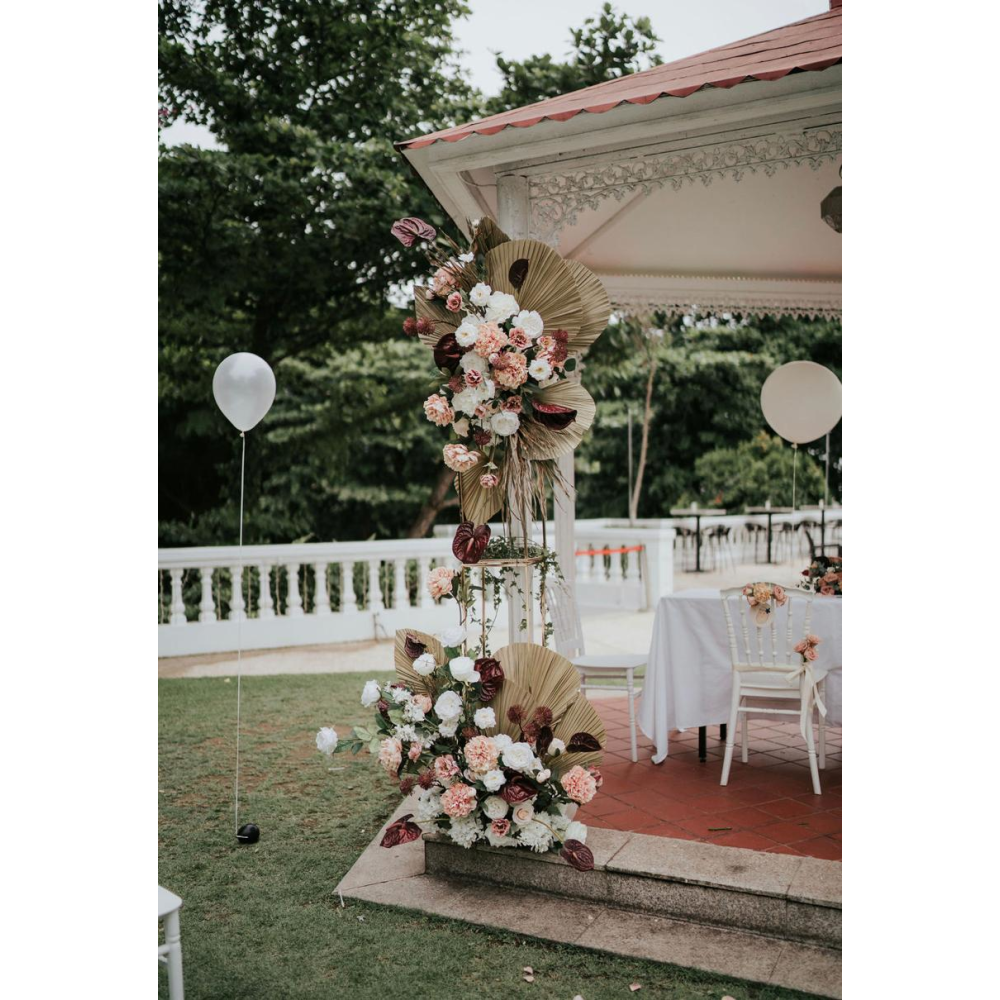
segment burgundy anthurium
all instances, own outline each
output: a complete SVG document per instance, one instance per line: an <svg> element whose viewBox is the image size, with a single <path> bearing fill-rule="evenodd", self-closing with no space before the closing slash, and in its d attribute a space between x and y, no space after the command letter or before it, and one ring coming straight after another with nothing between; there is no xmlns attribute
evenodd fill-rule
<svg viewBox="0 0 1000 1000"><path fill-rule="evenodd" d="M408 633L405 638L404 649L406 654L409 658L414 660L423 654L426 650L426 645L420 642Z"/></svg>
<svg viewBox="0 0 1000 1000"><path fill-rule="evenodd" d="M541 402L539 401L532 404L536 421L551 430L562 430L569 426L575 419L577 415L576 410L558 404Z"/></svg>
<svg viewBox="0 0 1000 1000"><path fill-rule="evenodd" d="M510 804L518 804L529 800L537 794L537 789L524 777L515 773L513 777L509 777L499 793L500 797Z"/></svg>
<svg viewBox="0 0 1000 1000"><path fill-rule="evenodd" d="M560 854L568 863L578 870L585 872L593 870L594 866L594 857L592 851L584 844L578 840L570 839L565 842Z"/></svg>
<svg viewBox="0 0 1000 1000"><path fill-rule="evenodd" d="M567 752L587 752L600 751L601 747L599 742L595 737L588 733L584 732L579 732L572 735L568 743L567 748Z"/></svg>
<svg viewBox="0 0 1000 1000"><path fill-rule="evenodd" d="M480 675L480 700L484 703L489 703L498 694L504 679L504 673L500 662L490 657L485 657L475 660L475 669Z"/></svg>
<svg viewBox="0 0 1000 1000"><path fill-rule="evenodd" d="M416 240L432 241L436 236L436 230L427 223L417 217L407 217L395 222L390 231L404 246L411 247Z"/></svg>
<svg viewBox="0 0 1000 1000"><path fill-rule="evenodd" d="M451 372L457 367L462 355L462 351L456 339L454 332L450 332L442 336L433 349L434 362L440 368Z"/></svg>
<svg viewBox="0 0 1000 1000"><path fill-rule="evenodd" d="M475 564L479 562L487 547L491 536L490 528L485 524L476 526L470 521L462 521L456 530L453 541L452 550L455 557L465 564Z"/></svg>
<svg viewBox="0 0 1000 1000"><path fill-rule="evenodd" d="M541 727L536 738L536 753L543 756L548 750L554 737L552 729L547 725Z"/></svg>
<svg viewBox="0 0 1000 1000"><path fill-rule="evenodd" d="M421 828L415 823L411 822L412 814L406 814L388 826L381 842L381 847L390 848L417 840L421 835Z"/></svg>

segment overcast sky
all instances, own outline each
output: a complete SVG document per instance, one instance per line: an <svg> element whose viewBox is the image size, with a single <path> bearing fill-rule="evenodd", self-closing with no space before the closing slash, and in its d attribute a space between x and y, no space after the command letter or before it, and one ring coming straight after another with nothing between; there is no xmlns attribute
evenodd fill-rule
<svg viewBox="0 0 1000 1000"><path fill-rule="evenodd" d="M521 60L530 55L549 53L562 60L570 53L570 27L579 27L585 18L599 12L603 0L470 0L471 16L456 23L455 31L458 47L464 50L461 60L472 84L488 95L496 93L502 84L492 53L499 51L507 58ZM829 8L828 0L640 0L615 0L615 7L635 17L648 16L661 40L658 53L668 62L814 15ZM180 121L162 134L169 144L189 142L207 146L217 145L208 131Z"/></svg>

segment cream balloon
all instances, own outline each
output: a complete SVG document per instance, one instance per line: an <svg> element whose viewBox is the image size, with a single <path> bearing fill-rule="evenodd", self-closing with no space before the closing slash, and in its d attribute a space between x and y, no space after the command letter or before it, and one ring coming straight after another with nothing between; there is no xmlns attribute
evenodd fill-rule
<svg viewBox="0 0 1000 1000"><path fill-rule="evenodd" d="M256 426L269 410L275 397L276 389L275 377L269 365L256 354L240 352L229 356L220 363L213 377L213 393L220 410L238 430L245 432Z"/></svg>
<svg viewBox="0 0 1000 1000"><path fill-rule="evenodd" d="M767 423L782 437L795 444L805 444L821 438L835 427L842 415L842 385L836 375L826 367L810 361L793 361L775 369L764 382L761 391L761 406Z"/></svg>

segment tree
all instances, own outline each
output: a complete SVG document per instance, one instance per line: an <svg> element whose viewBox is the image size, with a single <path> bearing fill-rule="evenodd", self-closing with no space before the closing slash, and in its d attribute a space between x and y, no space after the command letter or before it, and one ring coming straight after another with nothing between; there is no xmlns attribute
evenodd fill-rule
<svg viewBox="0 0 1000 1000"><path fill-rule="evenodd" d="M492 114L530 104L633 73L663 63L654 50L659 41L648 17L632 18L615 10L611 3L604 3L599 16L585 19L581 28L570 30L573 51L568 62L555 62L550 54L532 56L521 62L506 59L498 53L495 61L504 79L502 92L486 102L487 112Z"/></svg>

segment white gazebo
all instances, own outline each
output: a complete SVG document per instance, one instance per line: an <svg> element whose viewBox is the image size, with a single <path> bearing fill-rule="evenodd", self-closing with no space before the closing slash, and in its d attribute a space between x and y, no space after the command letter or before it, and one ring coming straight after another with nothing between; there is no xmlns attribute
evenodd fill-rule
<svg viewBox="0 0 1000 1000"><path fill-rule="evenodd" d="M467 231L467 221L489 214L512 238L533 237L554 244L564 257L580 261L602 278L614 308L628 312L710 310L773 315L838 316L841 308L840 201L827 197L841 185L841 1L831 0L829 12L665 65L474 122L396 144L456 224ZM556 507L556 547L564 573L573 581L573 498L564 496ZM572 484L572 456L562 465L563 476Z"/></svg>

